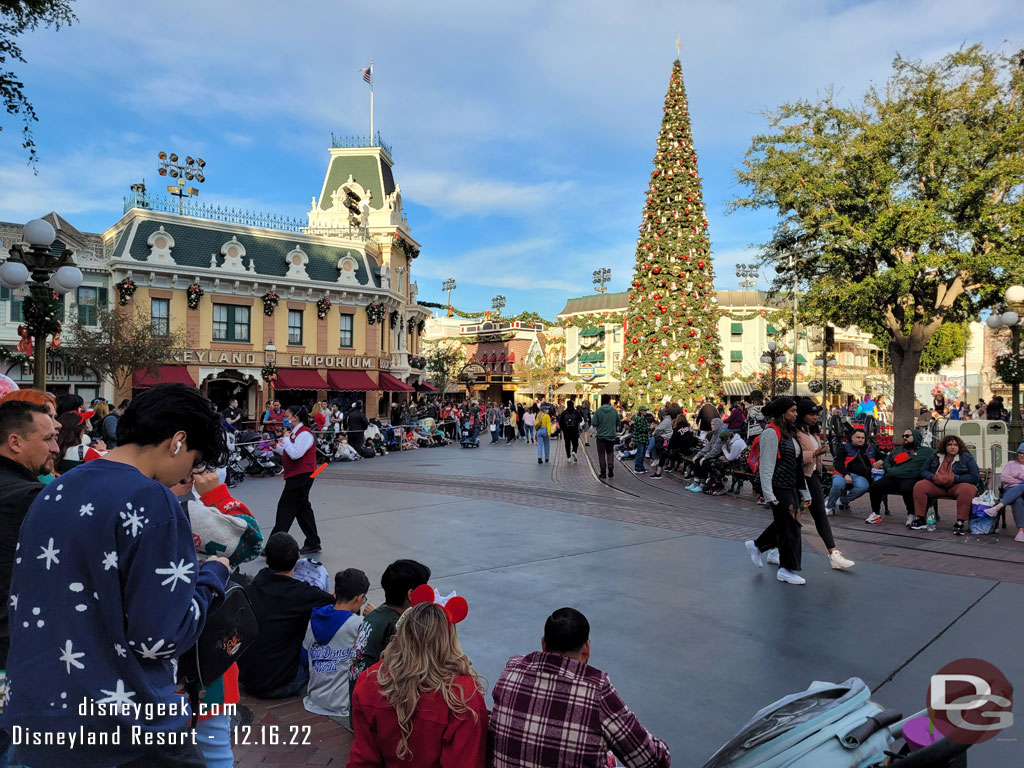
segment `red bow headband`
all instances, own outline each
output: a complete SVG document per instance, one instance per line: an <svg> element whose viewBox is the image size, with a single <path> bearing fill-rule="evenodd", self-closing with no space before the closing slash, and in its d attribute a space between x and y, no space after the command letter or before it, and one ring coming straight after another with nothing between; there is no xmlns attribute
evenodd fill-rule
<svg viewBox="0 0 1024 768"><path fill-rule="evenodd" d="M450 624L457 624L468 616L468 603L464 597L458 596L453 593L447 597L441 597L437 590L425 584L414 589L411 594L410 601L413 606L424 603L433 603L444 609Z"/></svg>

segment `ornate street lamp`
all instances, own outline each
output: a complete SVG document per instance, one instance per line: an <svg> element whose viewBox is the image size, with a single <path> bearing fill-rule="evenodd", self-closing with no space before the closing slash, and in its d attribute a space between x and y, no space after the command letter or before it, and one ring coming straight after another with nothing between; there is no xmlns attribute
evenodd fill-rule
<svg viewBox="0 0 1024 768"><path fill-rule="evenodd" d="M0 268L0 284L9 289L20 289L30 280L30 301L22 305L26 323L34 334L33 387L45 392L46 366L46 337L60 331L56 316L58 302L64 300L56 298L76 289L83 281L82 271L74 265L71 251L65 248L59 253L53 253L51 246L56 238L56 231L47 220L37 219L26 223L23 232L23 242L16 244L9 249L10 258Z"/></svg>
<svg viewBox="0 0 1024 768"><path fill-rule="evenodd" d="M202 184L205 180L205 162L202 158L184 157L184 164L180 163L178 156L174 153L169 154L161 150L158 154L159 165L158 175L176 180L174 184L167 186L167 190L170 194L179 197L179 215L183 215L183 198L198 196L199 192L198 188L184 185L185 181L195 181Z"/></svg>
<svg viewBox="0 0 1024 768"><path fill-rule="evenodd" d="M1002 314L992 313L986 322L989 327L995 330L1007 327L1011 329L1011 353L1014 359L1019 359L1020 355L1021 327L1022 316L1024 316L1024 286L1014 285L1006 289L1005 298L1008 310ZM1019 445L1022 440L1022 433L1020 415L1021 406L1020 397L1020 380L1016 377L1010 382L1012 406L1008 438L1011 446Z"/></svg>
<svg viewBox="0 0 1024 768"><path fill-rule="evenodd" d="M594 290L601 293L605 293L607 290L606 284L611 280L611 270L607 268L599 268L593 272L593 276Z"/></svg>
<svg viewBox="0 0 1024 768"><path fill-rule="evenodd" d="M272 338L269 338L264 348L265 355L264 362L264 370L269 389L269 395L268 399L273 399L274 395L274 383L277 377L276 358L276 347L273 342Z"/></svg>
<svg viewBox="0 0 1024 768"><path fill-rule="evenodd" d="M492 299L492 309L496 316L500 318L501 312L505 306L506 302L506 298L502 295L499 294Z"/></svg>
<svg viewBox="0 0 1024 768"><path fill-rule="evenodd" d="M777 370L779 366L785 365L786 361L786 355L778 346L776 342L772 341L768 343L768 350L762 354L760 360L762 364L770 365L770 386L771 400L777 396Z"/></svg>

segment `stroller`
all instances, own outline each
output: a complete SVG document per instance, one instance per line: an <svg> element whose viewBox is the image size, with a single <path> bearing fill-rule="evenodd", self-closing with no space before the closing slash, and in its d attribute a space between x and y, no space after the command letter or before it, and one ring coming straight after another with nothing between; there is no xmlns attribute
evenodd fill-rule
<svg viewBox="0 0 1024 768"><path fill-rule="evenodd" d="M280 458L273 454L269 449L269 443L265 442L261 434L252 430L247 430L236 433L235 448L228 466L229 472L238 472L237 478L248 476L260 477L278 475L283 472L283 464Z"/></svg>
<svg viewBox="0 0 1024 768"><path fill-rule="evenodd" d="M861 678L851 678L840 684L815 682L806 691L786 696L758 712L737 735L715 753L702 768L874 768L885 765L900 768L966 768L966 746L944 738L914 752L906 744L897 752L890 751L896 740L902 738L903 728L910 720L926 715L926 710L904 720L901 714L869 700L870 692Z"/></svg>

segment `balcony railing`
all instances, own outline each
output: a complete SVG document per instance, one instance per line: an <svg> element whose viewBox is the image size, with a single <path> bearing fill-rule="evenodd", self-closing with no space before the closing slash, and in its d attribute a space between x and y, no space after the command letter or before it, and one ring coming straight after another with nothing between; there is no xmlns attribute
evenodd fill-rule
<svg viewBox="0 0 1024 768"><path fill-rule="evenodd" d="M373 142L368 135L357 135L345 136L335 135L332 131L331 138L331 144L332 148L358 148L375 146L383 149L389 157L393 157L391 146L382 140L380 132L376 132Z"/></svg>
<svg viewBox="0 0 1024 768"><path fill-rule="evenodd" d="M288 232L337 237L350 240L369 241L369 233L366 228L349 226L339 227L310 227L301 218L257 212L203 203L193 199L186 199L181 202L180 209L178 200L163 196L140 195L134 192L123 199L123 212L127 213L130 209L141 209L181 215L259 228Z"/></svg>

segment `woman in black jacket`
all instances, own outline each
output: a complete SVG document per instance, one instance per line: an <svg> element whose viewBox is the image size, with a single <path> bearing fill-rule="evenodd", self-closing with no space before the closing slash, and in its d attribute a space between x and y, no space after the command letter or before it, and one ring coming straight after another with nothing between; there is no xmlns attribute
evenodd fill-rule
<svg viewBox="0 0 1024 768"><path fill-rule="evenodd" d="M797 406L793 398L779 397L764 407L764 414L770 420L759 439L759 476L764 497L772 511L773 521L756 540L748 540L745 544L751 559L757 567L764 567L761 553L775 548L779 550L779 568L776 579L782 582L797 585L805 584L805 580L798 573L801 569L801 526L797 519L800 504L798 490L803 487L802 454L796 430Z"/></svg>

